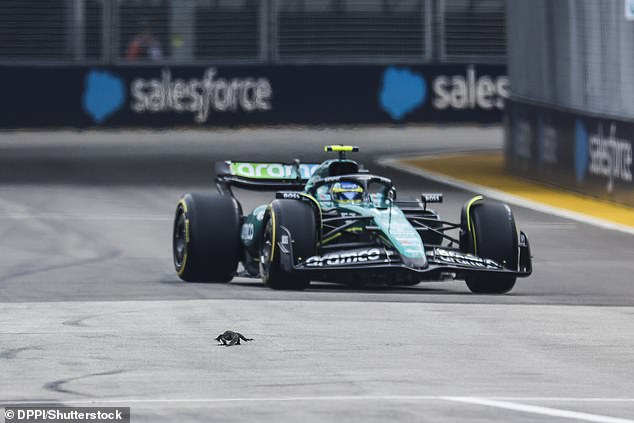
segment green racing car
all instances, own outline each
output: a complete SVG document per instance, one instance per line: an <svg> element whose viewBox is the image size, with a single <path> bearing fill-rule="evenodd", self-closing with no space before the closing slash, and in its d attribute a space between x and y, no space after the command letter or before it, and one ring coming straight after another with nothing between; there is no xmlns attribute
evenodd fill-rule
<svg viewBox="0 0 634 423"><path fill-rule="evenodd" d="M178 201L173 229L173 258L176 271L181 280L195 282L229 282L236 276L258 278L273 289L303 290L313 280L361 286L372 284L403 286L428 281L463 279L473 293L501 294L512 290L517 277L527 277L533 272L528 237L517 230L513 214L508 205L477 196L464 203L458 224L442 220L429 204L443 202L441 193L424 193L415 200L397 200L396 189L390 179L369 173L357 162L346 157L346 153L358 151L358 147L335 145L326 147L325 151L338 153L338 157L320 163L264 163L223 161L216 164L216 184L219 194L186 194ZM275 198L244 215L239 201L235 197L231 187L253 190L276 191Z"/></svg>

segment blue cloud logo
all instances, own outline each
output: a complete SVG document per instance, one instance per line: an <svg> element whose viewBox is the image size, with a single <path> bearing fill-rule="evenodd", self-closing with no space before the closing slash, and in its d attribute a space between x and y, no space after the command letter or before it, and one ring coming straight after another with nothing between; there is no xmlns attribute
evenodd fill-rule
<svg viewBox="0 0 634 423"><path fill-rule="evenodd" d="M82 105L87 114L91 116L96 123L102 123L111 115L120 109L123 105L126 99L126 92L123 81L121 78L110 72L97 70L92 70L86 75L84 92L82 98Z"/></svg>
<svg viewBox="0 0 634 423"><path fill-rule="evenodd" d="M582 182L585 176L588 165L588 132L581 120L577 119L575 125L575 169L576 179L578 183Z"/></svg>
<svg viewBox="0 0 634 423"><path fill-rule="evenodd" d="M402 120L404 116L424 103L427 92L427 85L423 76L413 72L406 68L401 69L394 67L388 67L383 74L383 82L379 97L379 105L395 120Z"/></svg>

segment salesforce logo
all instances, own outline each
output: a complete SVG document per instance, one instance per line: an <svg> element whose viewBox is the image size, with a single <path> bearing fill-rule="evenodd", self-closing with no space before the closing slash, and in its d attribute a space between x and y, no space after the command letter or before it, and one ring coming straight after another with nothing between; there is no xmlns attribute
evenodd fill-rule
<svg viewBox="0 0 634 423"><path fill-rule="evenodd" d="M427 94L427 85L426 81L422 75L415 73L406 68L389 67L385 71L383 75L382 87L379 96L379 103L384 111L385 111L395 120L400 121L409 113L423 104Z"/></svg>
<svg viewBox="0 0 634 423"><path fill-rule="evenodd" d="M617 128L615 123L609 124L609 131L604 131L602 121L597 126L597 131L593 133L589 132L581 120L577 119L575 125L575 170L578 182L582 182L587 173L593 176L608 178L606 190L609 194L613 191L615 182L632 183L633 148L631 140L616 137Z"/></svg>
<svg viewBox="0 0 634 423"><path fill-rule="evenodd" d="M114 113L122 108L126 99L126 90L123 80L118 76L108 71L94 70L88 72L85 79L85 85L82 97L82 106L84 111L97 123L102 123Z"/></svg>
<svg viewBox="0 0 634 423"><path fill-rule="evenodd" d="M583 123L577 118L575 125L575 173L577 182L580 183L584 180L588 164L588 132Z"/></svg>
<svg viewBox="0 0 634 423"><path fill-rule="evenodd" d="M187 79L173 78L169 69L163 69L159 77L147 79L135 78L130 83L130 107L133 112L139 114L148 113L171 112L181 113L188 112L193 113L195 123L203 123L207 121L211 112L234 112L239 111L248 112L267 111L271 109L272 86L267 78L218 78L216 68L207 68L201 78L191 78ZM81 100L84 112L90 116L95 123L101 124L126 105L128 98L128 88L123 78L109 71L92 69L86 74L84 89Z"/></svg>
<svg viewBox="0 0 634 423"><path fill-rule="evenodd" d="M378 97L379 105L394 121L403 121L407 115L425 105L429 96L431 106L437 110L457 111L478 109L485 110L502 110L504 106L504 99L508 97L508 88L509 82L506 76L492 77L488 75L478 75L474 65L466 67L465 75L438 75L428 82L424 76L409 69L390 66L383 71L381 86Z"/></svg>

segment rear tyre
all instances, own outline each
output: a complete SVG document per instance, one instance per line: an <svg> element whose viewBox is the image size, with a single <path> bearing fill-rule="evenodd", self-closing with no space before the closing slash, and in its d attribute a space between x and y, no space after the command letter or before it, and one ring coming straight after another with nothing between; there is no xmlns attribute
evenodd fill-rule
<svg viewBox="0 0 634 423"><path fill-rule="evenodd" d="M231 281L235 273L242 252L239 234L240 228L240 211L238 202L231 197L218 195L186 194L179 202L176 210L173 234L173 258L176 272L182 280L190 282L227 282Z"/></svg>
<svg viewBox="0 0 634 423"><path fill-rule="evenodd" d="M512 212L508 206L501 203L485 201L480 199L467 203L463 211L461 222L462 231L461 240L461 251L494 260L508 269L515 270L518 265L518 239L516 226ZM466 277L466 284L473 293L484 294L503 294L508 292L515 286L516 276L500 275L482 273Z"/></svg>
<svg viewBox="0 0 634 423"><path fill-rule="evenodd" d="M284 270L280 262L281 254L278 243L283 231L282 226L291 233L292 247L295 264L316 254L317 236L317 221L313 209L308 205L300 201L292 200L276 200L271 203L264 217L264 232L260 247L260 272L263 282L273 289L294 290L304 290L309 286L310 282L308 278L296 272Z"/></svg>

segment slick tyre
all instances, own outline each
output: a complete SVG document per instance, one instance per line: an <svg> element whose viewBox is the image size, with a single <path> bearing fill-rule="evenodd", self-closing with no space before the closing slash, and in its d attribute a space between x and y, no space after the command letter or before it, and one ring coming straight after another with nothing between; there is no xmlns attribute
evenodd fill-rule
<svg viewBox="0 0 634 423"><path fill-rule="evenodd" d="M190 282L229 282L234 276L241 253L241 244L239 235L240 227L240 207L236 200L228 196L216 195L186 194L179 202L176 210L173 234L173 258L176 272L182 280Z"/></svg>
<svg viewBox="0 0 634 423"><path fill-rule="evenodd" d="M461 242L461 251L485 258L489 258L501 264L506 268L513 270L517 269L518 251L518 238L516 226L512 212L507 205L495 202L485 201L477 198L466 204L462 214L461 225L462 229ZM482 273L466 277L466 284L473 293L484 294L503 294L508 292L514 287L516 280L515 276Z"/></svg>
<svg viewBox="0 0 634 423"><path fill-rule="evenodd" d="M300 260L304 260L316 254L317 236L317 221L313 209L308 205L300 201L292 200L275 200L270 205L265 215L264 222L264 231L260 247L260 273L265 284L274 289L293 290L302 290L308 287L310 283L309 279L296 272L284 270L281 264L281 252L278 244L283 234L287 234L283 227L290 232L291 243L295 264Z"/></svg>

